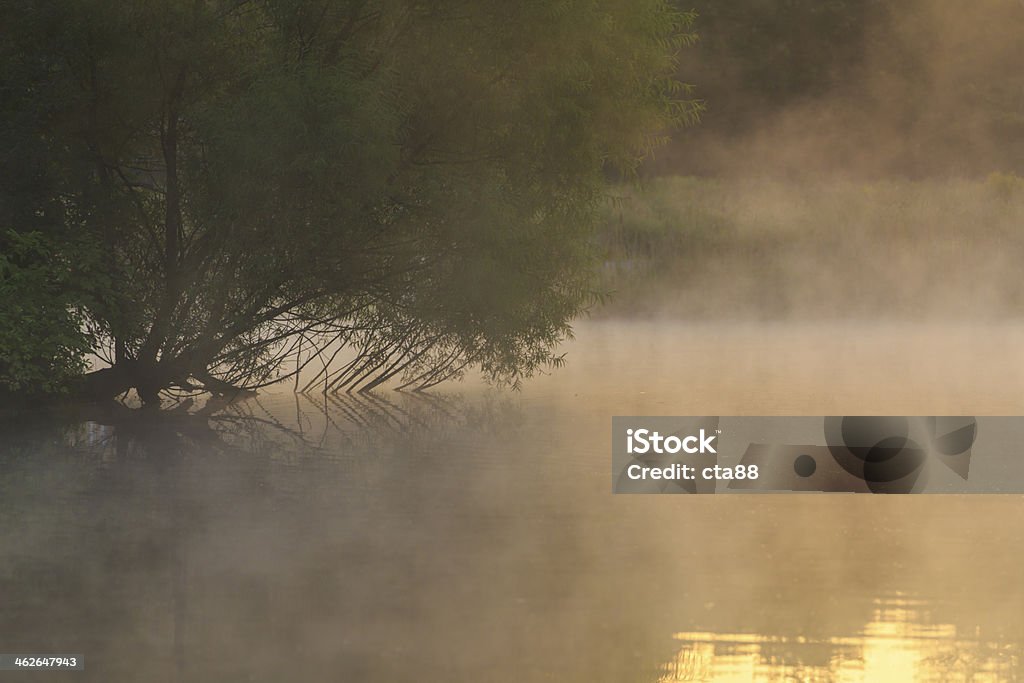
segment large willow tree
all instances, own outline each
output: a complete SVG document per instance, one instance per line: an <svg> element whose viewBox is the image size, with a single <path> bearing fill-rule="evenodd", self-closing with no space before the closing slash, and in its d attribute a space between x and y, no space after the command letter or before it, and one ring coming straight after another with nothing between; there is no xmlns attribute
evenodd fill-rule
<svg viewBox="0 0 1024 683"><path fill-rule="evenodd" d="M135 390L146 403L157 404L163 392L202 391L221 393L266 385L301 370L326 390L367 389L390 379L398 386L427 387L477 365L494 378L513 382L558 359L552 351L590 300L588 238L610 169L630 171L667 130L697 113L675 76L677 50L690 41L690 17L663 0L204 0L24 0L2 4L2 183L0 195L0 381L9 392L65 387L102 399ZM98 370L84 371L89 355L102 359Z"/></svg>

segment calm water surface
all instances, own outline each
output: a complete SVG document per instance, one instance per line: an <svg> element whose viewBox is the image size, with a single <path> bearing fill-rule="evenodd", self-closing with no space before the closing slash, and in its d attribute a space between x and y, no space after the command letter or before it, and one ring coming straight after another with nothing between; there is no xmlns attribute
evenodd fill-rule
<svg viewBox="0 0 1024 683"><path fill-rule="evenodd" d="M23 680L134 681L598 682L717 681L1014 681L1024 677L1024 500L1015 496L611 496L610 492L610 416L617 414L1024 414L1024 326L693 325L607 321L582 324L563 371L536 379L518 394L489 390L472 382L421 399L389 392L359 398L297 397L285 391L263 394L210 419L184 416L148 422L6 422L0 440L0 652L75 653L85 656L85 672L6 674Z"/></svg>

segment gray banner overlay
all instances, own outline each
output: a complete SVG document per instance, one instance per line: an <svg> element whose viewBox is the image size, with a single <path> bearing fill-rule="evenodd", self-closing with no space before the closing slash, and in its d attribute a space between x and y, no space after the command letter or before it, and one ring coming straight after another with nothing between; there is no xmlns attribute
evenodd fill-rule
<svg viewBox="0 0 1024 683"><path fill-rule="evenodd" d="M617 416L612 419L612 492L665 494L767 492L852 493L1024 493L1024 417L915 416L775 417L722 417Z"/></svg>

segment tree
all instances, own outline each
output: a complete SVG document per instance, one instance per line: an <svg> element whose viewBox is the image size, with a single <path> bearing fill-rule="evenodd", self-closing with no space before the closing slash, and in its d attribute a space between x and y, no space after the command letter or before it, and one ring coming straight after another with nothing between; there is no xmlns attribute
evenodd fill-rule
<svg viewBox="0 0 1024 683"><path fill-rule="evenodd" d="M19 392L23 398L38 399L47 394L60 391L66 382L86 370L84 358L89 349L91 338L82 331L84 322L79 310L74 307L74 283L69 268L61 268L51 245L38 233L21 234L12 231L0 236L0 357L0 393Z"/></svg>
<svg viewBox="0 0 1024 683"><path fill-rule="evenodd" d="M150 0L135 4L93 0L6 2L2 10L3 168L0 229L47 242L48 269L68 282L51 313L74 333L60 354L26 359L37 375L52 362L71 369L88 349L108 366L86 374L73 390L104 399L133 389L151 405L167 390L227 392L257 387L315 367L317 386L333 390L370 388L393 377L408 387L428 387L476 365L493 378L514 383L542 366L559 363L553 347L571 332L570 321L592 301L587 243L609 166L630 171L676 124L696 117L700 107L674 78L677 50L694 39L687 31L692 18L660 0L465 1L363 0ZM0 360L6 382L13 371Z"/></svg>

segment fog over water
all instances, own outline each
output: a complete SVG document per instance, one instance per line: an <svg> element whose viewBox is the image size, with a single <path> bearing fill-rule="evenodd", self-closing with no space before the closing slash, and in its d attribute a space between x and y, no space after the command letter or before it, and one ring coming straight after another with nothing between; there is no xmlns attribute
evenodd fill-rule
<svg viewBox="0 0 1024 683"><path fill-rule="evenodd" d="M526 382L521 392L495 390L473 377L430 394L296 395L282 385L209 416L39 418L0 429L0 652L77 653L86 659L81 681L623 682L628 681L1012 681L1024 678L1024 597L1020 576L1024 505L1020 496L741 495L707 496L614 496L609 492L612 415L1016 415L1024 412L1024 293L1020 280L1024 183L1013 175L1019 110L1020 3L988 0L974 10L949 3L907 3L871 11L857 55L828 87L768 106L715 56L696 51L688 63L709 102L707 122L649 165L652 172L698 172L718 178L662 178L630 191L603 231L605 285L618 296L565 345L566 367ZM33 681L66 680L70 674L34 673Z"/></svg>
<svg viewBox="0 0 1024 683"><path fill-rule="evenodd" d="M5 430L0 498L0 586L5 649L78 652L87 660L80 680L211 681L215 680L506 681L805 680L1017 680L1024 637L1024 595L1018 589L1024 509L1018 496L614 496L609 493L610 417L616 414L1019 414L1024 325L693 324L604 320L581 323L563 370L531 382L517 395L468 382L432 396L296 397L287 391L270 392L233 407L218 420L108 426L93 422L57 429L50 423Z"/></svg>
<svg viewBox="0 0 1024 683"><path fill-rule="evenodd" d="M772 79L751 80L736 55L756 64L762 53L698 20L702 41L683 57L683 75L708 102L705 124L682 132L645 167L601 232L604 285L618 296L576 327L563 367L525 382L520 392L495 389L474 376L425 394L295 395L289 382L205 416L200 405L162 415L39 415L0 422L0 653L79 654L85 671L21 673L23 680L88 682L647 683L674 681L918 681L999 682L1024 680L1024 501L1021 496L745 495L611 495L611 417L622 415L1024 415L1024 181L1019 177L1024 151L1024 1L915 0L899 3L864 2L854 53L820 88L786 86L789 99L768 97L801 74L795 56ZM798 45L799 30L783 14L771 44ZM725 56L699 50L715 41L740 46Z"/></svg>

